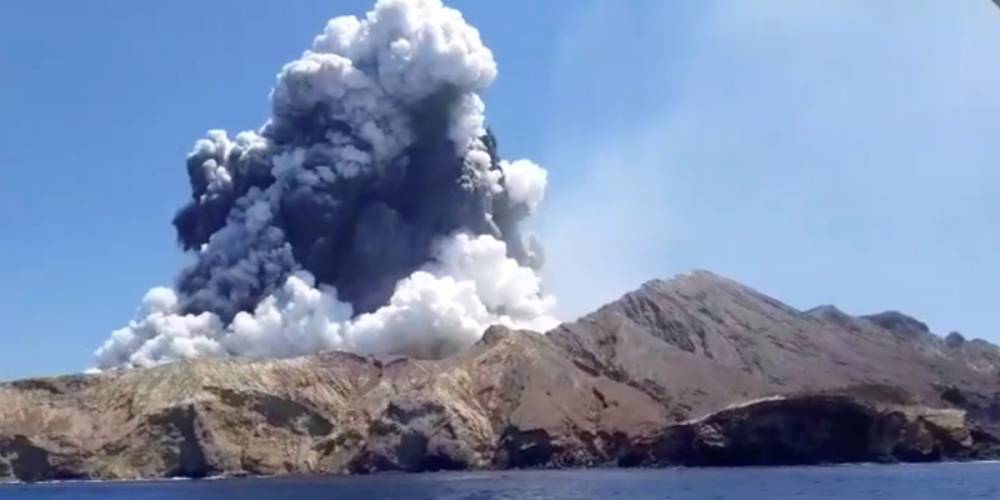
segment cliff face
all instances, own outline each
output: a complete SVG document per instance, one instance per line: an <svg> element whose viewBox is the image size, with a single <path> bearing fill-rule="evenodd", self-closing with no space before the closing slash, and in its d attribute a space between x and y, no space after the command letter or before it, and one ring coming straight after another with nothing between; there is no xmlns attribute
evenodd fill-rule
<svg viewBox="0 0 1000 500"><path fill-rule="evenodd" d="M996 456L999 443L994 437L968 425L963 411L952 409L934 409L920 406L875 404L850 396L823 394L803 394L757 400L725 409L698 420L668 426L651 440L638 442L620 462L647 465L681 464L691 466L780 465L861 462L922 462L946 459L970 459Z"/></svg>
<svg viewBox="0 0 1000 500"><path fill-rule="evenodd" d="M472 348L445 361L376 360L338 352L283 361L204 360L124 372L0 383L0 476L22 480L188 476L231 474L336 473L597 465L712 465L808 463L868 460L929 460L994 456L1000 387L996 348L980 341L944 341L907 321L854 318L828 307L804 313L712 274L697 273L666 282L653 282L590 315L545 335L494 327Z"/></svg>

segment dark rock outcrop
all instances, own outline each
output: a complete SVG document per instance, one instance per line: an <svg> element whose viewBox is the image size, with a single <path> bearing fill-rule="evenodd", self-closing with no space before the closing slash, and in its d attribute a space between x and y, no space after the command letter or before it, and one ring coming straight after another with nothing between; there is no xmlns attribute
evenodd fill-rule
<svg viewBox="0 0 1000 500"><path fill-rule="evenodd" d="M111 479L302 473L353 473L534 467L789 464L865 461L920 461L993 457L1000 451L1000 350L982 340L947 341L930 333L924 325L897 313L856 318L827 305L803 313L746 287L702 271L667 281L654 281L587 316L544 335L493 327L474 347L442 361L378 360L339 352L288 360L202 360L131 371L0 383L0 480Z"/></svg>
<svg viewBox="0 0 1000 500"><path fill-rule="evenodd" d="M918 337L930 334L929 327L924 323L911 317L896 311L888 311L880 313L860 317L886 330L894 333L903 337Z"/></svg>
<svg viewBox="0 0 1000 500"><path fill-rule="evenodd" d="M742 465L790 465L859 462L920 462L947 459L976 459L996 456L997 440L988 435L969 428L960 410L945 410L914 406L878 405L847 396L823 395L800 395L763 399L723 410L699 420L668 426L657 438L637 446L627 458L629 464L650 465L725 466Z"/></svg>

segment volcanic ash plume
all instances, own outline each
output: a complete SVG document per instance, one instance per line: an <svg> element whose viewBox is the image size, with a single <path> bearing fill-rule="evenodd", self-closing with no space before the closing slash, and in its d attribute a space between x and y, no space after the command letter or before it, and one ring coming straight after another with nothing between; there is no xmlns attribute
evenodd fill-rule
<svg viewBox="0 0 1000 500"><path fill-rule="evenodd" d="M518 227L541 203L546 185L546 171L528 160L500 160L495 139L485 128L484 104L478 95L498 74L492 54L458 11L444 7L438 0L381 0L362 20L352 16L333 18L301 58L282 67L271 95L271 116L258 132L244 131L233 136L216 129L196 143L186 162L192 195L173 220L180 244L197 257L194 264L180 272L174 288L150 289L130 325L114 332L96 354L99 368L143 366L199 356L288 357L332 349L438 359L476 341L488 325L496 323L544 331L555 325L552 297L543 296L536 270L541 264L541 251L534 239L526 242Z"/></svg>

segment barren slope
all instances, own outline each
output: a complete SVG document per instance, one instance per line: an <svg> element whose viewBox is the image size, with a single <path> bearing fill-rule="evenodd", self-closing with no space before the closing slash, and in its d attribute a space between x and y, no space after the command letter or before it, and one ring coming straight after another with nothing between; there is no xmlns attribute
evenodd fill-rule
<svg viewBox="0 0 1000 500"><path fill-rule="evenodd" d="M378 360L338 352L287 360L198 360L139 370L0 383L0 479L132 478L229 474L338 473L563 466L684 464L691 465L786 464L870 460L939 460L997 456L1000 413L1000 351L991 344L950 335L946 340L931 334L922 323L895 312L855 318L828 306L802 312L731 281L703 271L664 281L654 281L574 323L563 325L546 335L492 327L477 345L442 361Z"/></svg>
<svg viewBox="0 0 1000 500"><path fill-rule="evenodd" d="M698 271L666 281L655 280L577 321L560 326L548 336L575 355L589 360L592 368L640 388L665 403L679 419L697 417L745 399L779 393L838 390L869 397L937 406L959 406L970 410L979 422L996 430L1000 415L1000 349L983 341L968 341L954 337L948 342L930 333L922 323L895 312L865 317L852 317L829 305L803 312L737 283L705 271Z"/></svg>

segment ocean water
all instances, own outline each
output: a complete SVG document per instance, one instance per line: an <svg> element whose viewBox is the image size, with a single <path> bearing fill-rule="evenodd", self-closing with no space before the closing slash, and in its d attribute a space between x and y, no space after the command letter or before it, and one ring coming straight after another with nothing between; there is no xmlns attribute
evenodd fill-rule
<svg viewBox="0 0 1000 500"><path fill-rule="evenodd" d="M508 499L529 500L597 499L650 500L690 499L719 500L830 499L896 499L917 500L1000 499L1000 463L971 463L966 464L910 465L863 465L820 467L700 469L535 471L374 475L370 476L113 483L62 483L0 486L0 499L32 499L89 500L93 499L152 500L182 499L199 500L427 500L435 499L466 500Z"/></svg>

